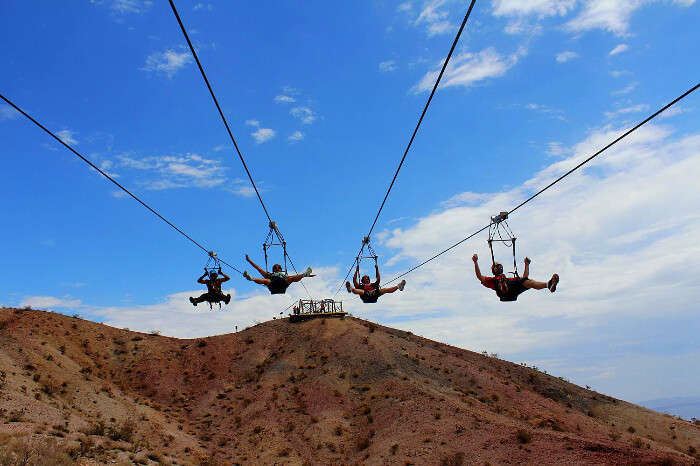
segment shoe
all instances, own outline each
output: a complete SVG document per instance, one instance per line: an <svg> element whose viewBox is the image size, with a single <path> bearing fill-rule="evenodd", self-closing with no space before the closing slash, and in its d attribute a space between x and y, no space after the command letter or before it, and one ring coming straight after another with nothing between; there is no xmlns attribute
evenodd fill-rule
<svg viewBox="0 0 700 466"><path fill-rule="evenodd" d="M558 274L554 274L550 280L549 281L547 285L548 288L552 293L556 291L556 288L559 281L559 277Z"/></svg>
<svg viewBox="0 0 700 466"><path fill-rule="evenodd" d="M242 275L243 275L243 277L250 281L252 281L252 277L250 275L247 271L244 271Z"/></svg>
<svg viewBox="0 0 700 466"><path fill-rule="evenodd" d="M231 294L227 294L224 299L225 300L223 300L226 305L228 305L231 299Z"/></svg>
<svg viewBox="0 0 700 466"><path fill-rule="evenodd" d="M346 281L345 285L348 292L349 293L351 293L351 285L349 281Z"/></svg>
<svg viewBox="0 0 700 466"><path fill-rule="evenodd" d="M306 277L310 277L312 273L312 271L311 267L307 267L303 275Z"/></svg>
<svg viewBox="0 0 700 466"><path fill-rule="evenodd" d="M398 285L398 289L401 291L403 291L405 287L406 283L406 280L402 280Z"/></svg>
<svg viewBox="0 0 700 466"><path fill-rule="evenodd" d="M197 306L197 303L193 297L189 297L189 301L195 306Z"/></svg>

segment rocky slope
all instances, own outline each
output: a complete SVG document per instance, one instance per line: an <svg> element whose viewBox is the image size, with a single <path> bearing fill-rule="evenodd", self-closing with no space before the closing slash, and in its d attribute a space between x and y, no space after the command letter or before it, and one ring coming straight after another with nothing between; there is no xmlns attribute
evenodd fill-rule
<svg viewBox="0 0 700 466"><path fill-rule="evenodd" d="M185 340L128 331L48 312L2 308L0 312L0 422L0 462L24 454L45 459L35 464L99 464L111 462L154 464L483 464L700 464L700 426L590 391L533 369L461 349L354 318L313 320L298 324L276 319L236 333L195 340Z"/></svg>

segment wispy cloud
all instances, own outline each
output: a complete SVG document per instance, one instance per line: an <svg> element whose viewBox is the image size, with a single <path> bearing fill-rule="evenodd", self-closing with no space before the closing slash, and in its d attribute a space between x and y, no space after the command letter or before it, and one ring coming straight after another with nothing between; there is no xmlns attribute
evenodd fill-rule
<svg viewBox="0 0 700 466"><path fill-rule="evenodd" d="M494 16L524 16L533 15L541 18L558 15L563 16L573 9L577 0L529 0L525 1L519 0L492 0Z"/></svg>
<svg viewBox="0 0 700 466"><path fill-rule="evenodd" d="M619 78L619 77L631 74L631 72L626 70L612 70L611 72L610 70L610 75L615 78Z"/></svg>
<svg viewBox="0 0 700 466"><path fill-rule="evenodd" d="M258 127L260 126L260 122L257 120L254 119L250 119L245 121L245 125L249 126Z"/></svg>
<svg viewBox="0 0 700 466"><path fill-rule="evenodd" d="M565 151L562 144L559 142L553 141L548 143L546 153L550 156L555 157L559 157L565 154Z"/></svg>
<svg viewBox="0 0 700 466"><path fill-rule="evenodd" d="M563 51L565 52L561 52L556 55L556 61L559 63L564 63L574 59L578 57L578 53L571 51Z"/></svg>
<svg viewBox="0 0 700 466"><path fill-rule="evenodd" d="M268 141L274 137L276 133L273 129L269 128L262 128L262 127L250 134L255 140L257 144L261 144Z"/></svg>
<svg viewBox="0 0 700 466"><path fill-rule="evenodd" d="M305 136L301 131L296 131L289 136L288 137L288 141L293 142L297 142L303 140Z"/></svg>
<svg viewBox="0 0 700 466"><path fill-rule="evenodd" d="M444 8L448 0L429 0L424 3L423 8L418 15L414 22L414 25L425 25L429 36L444 34L450 31L451 25L447 19L450 13Z"/></svg>
<svg viewBox="0 0 700 466"><path fill-rule="evenodd" d="M153 72L165 75L166 77L170 79L181 69L193 61L192 57L188 51L177 52L173 49L169 49L163 52L154 52L146 58L146 62L143 68L144 71Z"/></svg>
<svg viewBox="0 0 700 466"><path fill-rule="evenodd" d="M59 298L51 296L27 296L21 301L20 306L22 307L29 306L33 308L43 309L52 308L75 308L82 305L81 301L76 299L63 298Z"/></svg>
<svg viewBox="0 0 700 466"><path fill-rule="evenodd" d="M314 122L317 118L317 117L314 111L308 107L304 106L299 106L291 109L290 114L301 121L302 123L306 124L310 124Z"/></svg>
<svg viewBox="0 0 700 466"><path fill-rule="evenodd" d="M441 85L442 89L453 86L469 87L474 84L487 79L503 76L506 72L518 62L520 56L524 55L526 50L522 49L517 53L506 57L497 52L492 46L477 53L462 53L453 57L445 72ZM425 74L421 81L412 88L413 92L422 92L431 90L439 73L439 68Z"/></svg>
<svg viewBox="0 0 700 466"><path fill-rule="evenodd" d="M133 14L145 14L153 5L153 0L90 0L90 3L97 5L106 5L115 13L120 15Z"/></svg>
<svg viewBox="0 0 700 466"><path fill-rule="evenodd" d="M282 94L275 96L274 101L276 103L292 103L296 102L296 98L293 97L288 95Z"/></svg>
<svg viewBox="0 0 700 466"><path fill-rule="evenodd" d="M379 63L378 67L379 71L383 73L390 72L394 71L398 69L394 60L386 60L388 61L383 61Z"/></svg>
<svg viewBox="0 0 700 466"><path fill-rule="evenodd" d="M212 11L213 9L213 5L209 2L205 3L201 2L199 2L193 6L193 10L196 11L205 10Z"/></svg>
<svg viewBox="0 0 700 466"><path fill-rule="evenodd" d="M227 179L224 174L227 169L219 160L205 158L193 153L182 155L152 156L144 157L136 157L129 154L121 154L116 157L115 167L125 170L132 170L143 175L138 183L150 190L159 190L194 187L201 188L211 188L223 185Z"/></svg>
<svg viewBox="0 0 700 466"><path fill-rule="evenodd" d="M612 56L622 53L628 50L629 46L626 44L620 44L615 47L609 52L609 55Z"/></svg>
<svg viewBox="0 0 700 466"><path fill-rule="evenodd" d="M549 116L551 118L564 121L566 119L562 110L547 105L534 103L529 103L524 106L527 110L529 110Z"/></svg>
<svg viewBox="0 0 700 466"><path fill-rule="evenodd" d="M632 82L627 86L621 89L612 92L611 94L614 95L623 95L631 93L637 87L638 83L636 82Z"/></svg>
<svg viewBox="0 0 700 466"><path fill-rule="evenodd" d="M13 108L8 105L4 104L0 104L0 121L16 119L20 114Z"/></svg>
<svg viewBox="0 0 700 466"><path fill-rule="evenodd" d="M56 132L56 135L65 143L69 145L78 145L78 141L74 138L75 132L70 130L61 130Z"/></svg>
<svg viewBox="0 0 700 466"><path fill-rule="evenodd" d="M402 2L404 3L400 3L397 7L397 11L402 12L407 12L412 10L412 6L411 2Z"/></svg>
<svg viewBox="0 0 700 466"><path fill-rule="evenodd" d="M621 115L633 113L638 113L649 109L649 105L645 104L636 105L625 107L613 111L605 112L606 118L612 118L616 116Z"/></svg>
<svg viewBox="0 0 700 466"><path fill-rule="evenodd" d="M635 11L646 4L652 3L660 0L628 0L624 1L610 0L587 0L576 17L572 19L565 24L565 29L575 33L596 29L601 29L612 33L618 36L625 36L629 35L630 18ZM688 7L695 3L695 0L675 0L671 3L684 7Z"/></svg>

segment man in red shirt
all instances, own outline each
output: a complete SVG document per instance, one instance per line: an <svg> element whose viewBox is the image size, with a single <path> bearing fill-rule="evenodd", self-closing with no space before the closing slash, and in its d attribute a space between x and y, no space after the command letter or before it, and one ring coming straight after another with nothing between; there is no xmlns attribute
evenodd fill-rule
<svg viewBox="0 0 700 466"><path fill-rule="evenodd" d="M516 301L519 295L529 289L536 289L538 290L546 288L555 293L559 278L558 274L553 274L552 278L546 283L536 281L529 279L529 265L532 261L526 257L524 261L525 265L523 276L519 277L508 278L503 272L503 266L499 263L494 263L492 269L493 277L485 277L481 274L478 263L478 257L475 253L472 258L475 268L475 273L478 280L486 287L495 290L501 301Z"/></svg>
<svg viewBox="0 0 700 466"><path fill-rule="evenodd" d="M371 282L369 275L364 275L358 284L359 270L359 263L353 277L353 286L351 286L350 282L346 282L347 292L359 295L361 300L365 303L376 303L379 297L384 294L396 292L398 290L403 291L406 283L404 279L396 286L385 288L380 288L380 275L378 265L375 265L375 272L376 278L375 282Z"/></svg>

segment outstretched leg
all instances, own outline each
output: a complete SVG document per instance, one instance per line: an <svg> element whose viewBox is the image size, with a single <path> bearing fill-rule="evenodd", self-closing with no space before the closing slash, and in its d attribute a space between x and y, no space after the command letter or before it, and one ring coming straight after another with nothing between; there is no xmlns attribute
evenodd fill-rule
<svg viewBox="0 0 700 466"><path fill-rule="evenodd" d="M287 285L289 285L293 283L301 281L303 278L307 277L311 277L315 276L311 274L312 270L309 266L304 273L295 275L287 276L286 283L287 281Z"/></svg>
<svg viewBox="0 0 700 466"><path fill-rule="evenodd" d="M556 274L554 274L549 282L541 282L529 279L524 280L522 283L525 288L530 289L534 289L539 290L547 288L552 292L556 291L555 290L559 280L559 276Z"/></svg>
<svg viewBox="0 0 700 466"><path fill-rule="evenodd" d="M209 295L208 293L205 293L196 298L190 297L189 299L191 303L195 306L199 303L203 302L208 301Z"/></svg>
<svg viewBox="0 0 700 466"><path fill-rule="evenodd" d="M381 294L392 293L396 292L398 290L403 291L404 288L407 281L403 280L396 286L386 288L379 289Z"/></svg>
<svg viewBox="0 0 700 466"><path fill-rule="evenodd" d="M346 282L346 288L349 293L352 293L358 295L364 295L364 290L359 289L355 288L350 285L350 282Z"/></svg>

